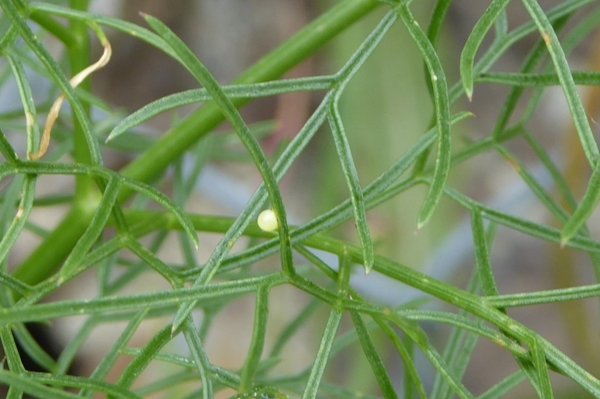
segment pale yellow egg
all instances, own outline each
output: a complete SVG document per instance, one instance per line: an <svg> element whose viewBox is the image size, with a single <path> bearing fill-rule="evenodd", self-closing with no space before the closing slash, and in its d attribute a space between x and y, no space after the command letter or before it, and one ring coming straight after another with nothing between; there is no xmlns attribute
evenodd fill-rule
<svg viewBox="0 0 600 399"><path fill-rule="evenodd" d="M268 209L261 212L258 217L257 222L259 226L263 231L270 232L274 231L278 229L278 221L276 215L272 209Z"/></svg>

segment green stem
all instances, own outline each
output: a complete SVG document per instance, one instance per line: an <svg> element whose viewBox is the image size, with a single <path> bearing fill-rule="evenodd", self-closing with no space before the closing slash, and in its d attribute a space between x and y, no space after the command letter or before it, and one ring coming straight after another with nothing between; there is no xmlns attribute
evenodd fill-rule
<svg viewBox="0 0 600 399"><path fill-rule="evenodd" d="M87 24L83 21L74 19L70 21L69 30L75 39L67 45L71 71L71 75L74 75L87 67L90 63L90 43ZM74 156L75 162L86 164L91 164L92 160L83 130L76 117L73 118L74 127L73 131L74 137ZM92 178L87 175L76 176L75 197L75 201L88 201L90 196L97 194L98 190ZM90 0L70 0L70 7L77 10L86 11ZM80 90L90 91L91 85L90 80L86 79L78 86ZM91 107L89 103L82 101L82 105L88 116L91 114Z"/></svg>

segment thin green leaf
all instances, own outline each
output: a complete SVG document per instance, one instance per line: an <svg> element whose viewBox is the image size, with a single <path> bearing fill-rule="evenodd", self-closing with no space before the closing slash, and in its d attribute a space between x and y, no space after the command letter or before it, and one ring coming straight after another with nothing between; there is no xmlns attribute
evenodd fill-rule
<svg viewBox="0 0 600 399"><path fill-rule="evenodd" d="M352 272L352 261L350 256L347 250L343 248L342 253L339 257L339 265L337 277L337 294L341 301L347 296L349 292L353 292L350 286L350 279Z"/></svg>
<svg viewBox="0 0 600 399"><path fill-rule="evenodd" d="M463 194L453 189L447 187L446 192L449 196L465 207L470 210L476 209L480 209L484 218L502 225L541 239L557 243L562 243L560 230L512 215L484 205L467 197ZM570 247L581 249L588 252L600 253L600 242L584 236L576 235L564 244Z"/></svg>
<svg viewBox="0 0 600 399"><path fill-rule="evenodd" d="M20 373L24 373L25 369L22 362L21 357L14 338L12 331L9 326L3 326L0 330L0 341L1 341L5 359L7 363L10 370Z"/></svg>
<svg viewBox="0 0 600 399"><path fill-rule="evenodd" d="M102 261L107 257L114 255L114 253L122 249L122 244L120 241L119 237L115 237L104 244L100 244L96 249L89 252L89 253L84 259L79 269L82 272ZM37 285L35 287L26 297L22 298L18 302L19 305L30 305L37 302L60 287L64 281L59 282L58 273L51 276L46 276L45 280Z"/></svg>
<svg viewBox="0 0 600 399"><path fill-rule="evenodd" d="M584 106L580 97L576 89L566 57L555 32L546 14L536 0L521 0L538 28L545 42L554 65L562 88L585 154L590 165L595 168L598 163L600 154L591 129Z"/></svg>
<svg viewBox="0 0 600 399"><path fill-rule="evenodd" d="M218 366L212 365L210 372L212 373L212 377L224 385L233 388L239 387L239 376L235 373L227 369ZM177 354L162 352L156 355L155 360L165 362L190 369L194 368L195 364L194 360ZM141 353L141 349L128 347L121 351L122 354L136 356Z"/></svg>
<svg viewBox="0 0 600 399"><path fill-rule="evenodd" d="M491 136L498 139L504 132L512 114L518 107L519 101L525 92L524 87L517 86L513 86L506 97L499 114L493 130ZM526 73L535 71L546 55L545 46L543 41L539 40L528 53L520 68L519 72ZM562 29L568 20L568 17L564 17L555 22L556 29ZM529 103L532 105L537 103L533 97ZM506 9L501 14L506 20Z"/></svg>
<svg viewBox="0 0 600 399"><path fill-rule="evenodd" d="M4 234L0 243L0 262L5 260L15 243L28 220L30 213L32 209L35 195L35 190L36 180L35 176L28 175L24 177L21 194L21 199L15 215L10 225ZM6 216L8 213L4 213Z"/></svg>
<svg viewBox="0 0 600 399"><path fill-rule="evenodd" d="M550 379L548 367L543 349L538 340L534 338L531 344L531 352L533 363L536 370L540 393L540 397L547 399L553 399L554 397Z"/></svg>
<svg viewBox="0 0 600 399"><path fill-rule="evenodd" d="M476 77L475 81L483 83L492 83L522 87L551 86L562 85L557 74L549 73L538 74L530 73L518 73L496 72L484 73ZM579 85L600 85L600 72L592 71L571 71L574 84Z"/></svg>
<svg viewBox="0 0 600 399"><path fill-rule="evenodd" d="M148 313L147 308L139 312L129 320L129 322L118 337L104 355L102 359L91 374L89 379L98 380L103 380L109 372L119 356L121 351L133 336L137 329ZM89 390L81 390L81 396L90 398L93 392Z"/></svg>
<svg viewBox="0 0 600 399"><path fill-rule="evenodd" d="M8 185L2 196L2 202L0 205L0 235L5 235L10 228L10 226L15 220L14 214L19 212L15 205L19 199L22 190L26 187L24 176L16 176ZM7 270L7 262L5 262L6 256L5 254L0 260L2 260L2 269Z"/></svg>
<svg viewBox="0 0 600 399"><path fill-rule="evenodd" d="M183 325L183 332L194 362L194 364L200 375L202 384L202 397L211 398L214 396L213 391L213 384L207 373L212 369L212 366L205 351L191 316L189 314ZM174 331L172 327L170 331Z"/></svg>
<svg viewBox="0 0 600 399"><path fill-rule="evenodd" d="M481 306L480 298L467 293L449 285L442 289L443 283L427 276L419 276L412 270L402 268L394 262L378 257L374 269L390 277L405 281L412 286L441 298L448 302L453 303L469 311L484 320L489 321L504 331L510 331L514 339L526 341L535 335L539 340L543 339L524 326L509 318L502 312L491 312L487 306ZM600 395L600 381L570 359L547 341L543 340L542 344L549 362L554 365L560 372L568 374L571 378L593 395ZM357 249L352 249L353 256L358 255ZM417 336L411 338L416 340Z"/></svg>
<svg viewBox="0 0 600 399"><path fill-rule="evenodd" d="M289 322L287 326L283 329L275 342L269 355L271 358L279 356L285 344L288 343L295 333L306 324L307 320L317 309L319 304L319 300L313 299L304 308L294 319Z"/></svg>
<svg viewBox="0 0 600 399"><path fill-rule="evenodd" d="M14 163L18 161L18 156L16 152L7 139L3 131L0 129L0 152L8 162Z"/></svg>
<svg viewBox="0 0 600 399"><path fill-rule="evenodd" d="M600 16L600 8L594 12L590 13L566 34L561 44L564 53L568 55L585 37L589 36L591 30L597 27ZM544 90L536 89L531 97L518 123L525 124L530 120L542 98ZM547 54L546 44L541 37L539 42L528 57L528 59L537 52L538 61L532 63L528 69L521 69L521 72L531 72L535 71L537 63ZM557 35L565 26L573 14L572 12L551 23ZM549 64L544 67L543 72L548 72L554 70L553 65ZM517 90L522 91L522 88L514 87L511 91Z"/></svg>
<svg viewBox="0 0 600 399"><path fill-rule="evenodd" d="M266 286L261 286L256 293L256 300L254 322L252 337L248 353L240 374L240 383L238 391L241 393L249 392L254 385L254 378L259 365L263 350L266 336L270 287Z"/></svg>
<svg viewBox="0 0 600 399"><path fill-rule="evenodd" d="M446 18L447 13L452 2L451 0L437 0L430 19L430 23L427 30L427 37L431 43L433 48L437 48L438 42L439 37L442 30L442 25ZM427 79L426 82L429 93L433 100L433 89L431 83L431 81ZM425 71L428 75L427 67L425 64Z"/></svg>
<svg viewBox="0 0 600 399"><path fill-rule="evenodd" d="M488 7L480 19L476 23L463 48L460 59L460 73L463 87L468 98L471 99L473 94L474 78L474 59L481 44L487 33L508 4L511 0L493 0Z"/></svg>
<svg viewBox="0 0 600 399"><path fill-rule="evenodd" d="M555 185L562 195L567 211L572 211L576 209L577 204L573 194L565 178L559 168L554 162L551 157L543 148L540 142L533 137L528 131L525 131L524 136L523 136L547 170L550 174Z"/></svg>
<svg viewBox="0 0 600 399"><path fill-rule="evenodd" d="M27 153L34 153L39 139L39 128L37 122L37 114L32 91L29 82L22 64L12 51L8 50L4 54L10 65L18 87L21 100L25 114L27 134Z"/></svg>
<svg viewBox="0 0 600 399"><path fill-rule="evenodd" d="M178 288L183 285L182 280L178 278L177 273L168 266L151 251L141 244L135 239L130 237L126 241L126 247L129 249L145 263L166 279L173 288Z"/></svg>
<svg viewBox="0 0 600 399"><path fill-rule="evenodd" d="M422 228L429 220L442 196L448 177L451 160L451 127L449 105L449 94L444 70L434 48L405 3L397 9L399 14L411 36L419 48L429 71L434 93L435 117L438 135L438 144L433 179L428 192L417 217L417 229Z"/></svg>
<svg viewBox="0 0 600 399"><path fill-rule="evenodd" d="M360 315L356 312L350 312L363 351L370 365L374 375L378 383L380 389L385 399L394 398L398 398L384 363L379 355L365 324Z"/></svg>
<svg viewBox="0 0 600 399"><path fill-rule="evenodd" d="M55 374L67 374L86 339L88 339L94 328L101 322L107 318L95 315L87 318L83 324L62 350L56 362L57 364L53 372Z"/></svg>
<svg viewBox="0 0 600 399"><path fill-rule="evenodd" d="M160 350L172 339L171 332L171 326L167 325L154 335L142 350L127 366L122 372L116 384L123 388L130 388L141 372L145 369Z"/></svg>
<svg viewBox="0 0 600 399"><path fill-rule="evenodd" d="M588 372L585 372L580 366L567 356L559 351L558 349L538 335L537 338L544 351L549 364L551 364L569 377L590 393L594 397L600 397L600 385L598 380Z"/></svg>
<svg viewBox="0 0 600 399"><path fill-rule="evenodd" d="M495 35L497 40L502 37L506 35L508 32L508 18L507 14L506 9L499 14L494 23L494 27Z"/></svg>
<svg viewBox="0 0 600 399"><path fill-rule="evenodd" d="M432 43L433 47L437 47L437 43L442 29L443 22L445 21L448 10L451 4L451 0L438 0L433 11L430 19L430 23L427 32L427 36L431 43Z"/></svg>
<svg viewBox="0 0 600 399"><path fill-rule="evenodd" d="M443 356L444 361L451 367L456 376L462 379L472 356L474 350L479 338L479 335L462 328L456 326L452 330L444 349ZM443 378L438 374L436 377L433 388L431 392L431 399L451 399L453 394L450 388ZM468 287L468 292L477 294L481 286L478 274L476 271L472 275ZM462 309L459 316L468 317L468 312Z"/></svg>
<svg viewBox="0 0 600 399"><path fill-rule="evenodd" d="M226 96L230 98L257 98L292 92L305 91L312 91L328 89L333 84L333 78L329 76L292 79L286 79L270 82L240 85L221 86L221 88ZM146 105L130 115L113 128L106 140L111 140L126 132L132 128L149 119L163 112L186 105L209 101L213 99L212 95L206 89L193 89L163 97Z"/></svg>
<svg viewBox="0 0 600 399"><path fill-rule="evenodd" d="M159 395L158 391L165 391L170 390L175 392L188 383L192 383L197 382L198 377L197 373L193 373L187 370L186 370L154 379L145 385L135 389L135 393L143 397L147 397L152 394Z"/></svg>
<svg viewBox="0 0 600 399"><path fill-rule="evenodd" d="M496 39L475 65L473 75L477 75L486 71L494 65L500 57L508 51L515 43L536 30L535 24L530 21L514 29L503 37ZM578 9L588 4L595 2L597 0L568 0L551 9L547 13L548 19L554 23L562 18L569 16ZM462 94L463 89L462 80L452 87L450 95L452 102L455 102Z"/></svg>
<svg viewBox="0 0 600 399"><path fill-rule="evenodd" d="M374 259L374 249L366 217L366 210L365 203L357 172L352 156L349 144L338 109L337 102L332 102L330 110L329 121L335 144L347 184L349 189L356 227L359 239L364 251L364 262L365 274L368 274L372 270Z"/></svg>
<svg viewBox="0 0 600 399"><path fill-rule="evenodd" d="M358 391L340 386L338 384L328 383L323 381L320 386L320 394L317 398L353 399L380 399L380 396L368 394Z"/></svg>
<svg viewBox="0 0 600 399"><path fill-rule="evenodd" d="M11 289L16 293L23 296L30 292L33 288L28 285L15 278L11 275L3 271L0 271L0 284L1 284Z"/></svg>
<svg viewBox="0 0 600 399"><path fill-rule="evenodd" d="M184 178L184 160L183 156L174 166L173 190L173 198L175 203L183 209L189 198L195 184L197 182L201 172L208 159L209 154L212 149L212 141L204 139L200 141L196 147L190 151L193 159L190 175L186 181ZM178 231L178 239L185 262L189 267L197 267L197 251L194 250L190 240L183 231Z"/></svg>
<svg viewBox="0 0 600 399"><path fill-rule="evenodd" d="M600 199L600 162L595 167L587 186L586 191L581 201L573 214L564 225L561 234L560 246L563 246L575 236L584 225L596 207Z"/></svg>
<svg viewBox="0 0 600 399"><path fill-rule="evenodd" d="M374 319L382 330L392 342L404 364L406 379L411 381L410 385L406 380L405 383L405 397L411 397L408 392L406 392L407 385L412 394L413 389L416 389L422 399L427 399L427 394L425 388L417 370L414 358L414 352L412 349L412 341L408 338L406 346L401 340L398 335L382 318L376 317Z"/></svg>
<svg viewBox="0 0 600 399"><path fill-rule="evenodd" d="M13 328L15 337L18 342L21 349L28 354L29 357L45 370L49 372L55 372L57 369L57 363L36 340L31 334L24 324L18 323Z"/></svg>
<svg viewBox="0 0 600 399"><path fill-rule="evenodd" d="M191 287L157 291L147 293L97 298L93 301L83 300L59 301L29 306L17 306L9 308L0 308L0 325L16 322L39 321L61 317L104 312L121 312L132 310L172 307L194 299L207 301L215 298L226 299L255 292L261 284L279 285L289 282L289 278L281 272L257 277L237 280L232 282L214 283L207 286Z"/></svg>
<svg viewBox="0 0 600 399"><path fill-rule="evenodd" d="M8 390L6 399L22 399L23 395L23 392L14 387L9 387Z"/></svg>
<svg viewBox="0 0 600 399"><path fill-rule="evenodd" d="M568 217L567 213L563 208L537 180L516 157L515 157L503 146L498 145L496 148L508 161L516 170L519 174L519 175L536 196L545 206L560 222L565 223Z"/></svg>
<svg viewBox="0 0 600 399"><path fill-rule="evenodd" d="M36 18L36 14L46 15L51 14L73 20L86 22L88 24L92 22L113 28L134 37L144 41L166 53L171 57L177 59L177 56L163 40L151 31L136 24L117 18L104 15L91 13L61 6L54 4L38 2L33 2L29 4L32 14L32 18Z"/></svg>
<svg viewBox="0 0 600 399"><path fill-rule="evenodd" d="M437 350L432 346L423 330L415 323L411 321L405 320L399 317L392 317L391 320L395 323L417 344L435 368L447 382L454 392L462 399L475 399L472 395L454 375Z"/></svg>
<svg viewBox="0 0 600 399"><path fill-rule="evenodd" d="M600 296L600 284L595 284L562 289L548 290L544 290L535 292L499 295L487 297L486 299L493 307L507 307L528 306L540 304L576 300L592 297Z"/></svg>
<svg viewBox="0 0 600 399"><path fill-rule="evenodd" d="M561 45L567 54L592 35L596 30L600 21L600 8L595 8L582 15L582 19L577 21L577 24L570 29L567 35L563 39Z"/></svg>
<svg viewBox="0 0 600 399"><path fill-rule="evenodd" d="M0 39L0 48L3 52L7 48L14 44L15 41L18 36L17 30L14 26L10 25L3 33L2 37ZM4 83L8 74L4 74L4 75L0 80L0 84Z"/></svg>
<svg viewBox="0 0 600 399"><path fill-rule="evenodd" d="M396 311L396 315L406 320L417 321L423 321L447 324L456 328L470 332L478 336L483 337L498 345L509 350L517 357L530 359L528 351L511 338L507 338L504 334L500 333L495 329L487 326L478 320L468 316L468 311L462 312L462 314L456 314L444 311L439 311L414 309L415 310L400 310ZM458 373L453 374L458 376ZM397 319L391 318L395 321Z"/></svg>
<svg viewBox="0 0 600 399"><path fill-rule="evenodd" d="M342 93L345 87L366 61L393 25L397 19L397 12L390 10L381 20L373 30L361 44L346 63L334 76L335 81L338 83L337 90L338 95Z"/></svg>
<svg viewBox="0 0 600 399"><path fill-rule="evenodd" d="M74 388L87 389L97 392L108 394L110 398L137 399L141 399L141 397L127 389L122 388L116 385L102 381L87 379L89 378L66 375L52 375L44 373L29 373L28 377L40 383L49 385ZM55 396L48 396L53 398Z"/></svg>
<svg viewBox="0 0 600 399"><path fill-rule="evenodd" d="M184 197L186 200L194 191L199 178L214 148L215 136L208 136L202 140L197 144L196 148L191 151L194 160L193 165L187 176L187 180L183 184L181 196L182 194L182 201ZM182 202L179 206L183 206Z"/></svg>
<svg viewBox="0 0 600 399"><path fill-rule="evenodd" d="M471 223L474 246L475 257L478 276L481 281L481 285L484 295L489 296L498 295L498 289L496 283L489 256L489 251L485 234L485 230L481 213L477 210L471 212Z"/></svg>
<svg viewBox="0 0 600 399"><path fill-rule="evenodd" d="M145 195L172 212L178 221L187 233L197 249L199 243L199 238L186 212L178 206L167 196L151 186L145 184L128 178L122 178L122 176L118 175L122 180L122 184L136 191Z"/></svg>
<svg viewBox="0 0 600 399"><path fill-rule="evenodd" d="M386 172L366 186L363 192L369 208L375 205L375 199L380 196L388 188L413 164L420 154L424 151L432 144L436 137L437 133L437 128L433 128L426 133L397 160ZM342 204L328 212L296 229L291 236L306 237L312 236L322 229L329 228L342 222L349 219L352 214L352 209L351 200L346 200ZM471 115L468 113L463 113L456 115L452 120L453 124Z"/></svg>
<svg viewBox="0 0 600 399"><path fill-rule="evenodd" d="M525 380L525 374L520 370L515 372L501 381L485 392L481 395L476 398L479 399L499 399L505 397L504 395L508 392L513 388Z"/></svg>
<svg viewBox="0 0 600 399"><path fill-rule="evenodd" d="M329 356L341 319L343 312L334 308L333 308L330 313L320 344L317 355L310 372L307 383L302 396L302 399L311 399L316 397L321 380L326 366L328 362Z"/></svg>
<svg viewBox="0 0 600 399"><path fill-rule="evenodd" d="M59 280L70 278L80 265L83 259L101 235L111 214L113 207L116 203L119 192L121 188L121 182L118 178L114 177L109 180L104 192L101 200L92 218L88 227L79 240L67 258L63 266L59 272Z"/></svg>
<svg viewBox="0 0 600 399"><path fill-rule="evenodd" d="M80 399L79 395L68 393L63 390L49 387L43 383L38 382L29 375L17 373L0 369L0 383L13 389L18 389L25 393L35 397L42 398L65 399Z"/></svg>
<svg viewBox="0 0 600 399"><path fill-rule="evenodd" d="M105 295L110 295L115 293L124 287L131 283L131 281L140 275L146 268L145 262L141 260L135 264L129 266L127 271L105 287ZM155 236L147 248L153 253L157 253L168 236L169 231L165 229L161 229L160 226L154 226L153 230L156 232ZM139 235L131 233L135 238L144 235L143 233Z"/></svg>

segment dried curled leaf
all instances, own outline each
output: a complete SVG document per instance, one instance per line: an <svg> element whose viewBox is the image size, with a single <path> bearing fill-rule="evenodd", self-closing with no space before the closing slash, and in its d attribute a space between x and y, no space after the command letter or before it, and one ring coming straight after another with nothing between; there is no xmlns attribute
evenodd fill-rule
<svg viewBox="0 0 600 399"><path fill-rule="evenodd" d="M58 117L62 105L65 99L65 94L61 93L54 102L51 107L46 121L40 144L40 147L37 153L31 153L27 156L32 160L36 160L42 157L46 152L49 145L52 127ZM76 87L91 74L105 66L110 60L112 53L111 47L108 41L103 41L104 50L100 59L95 63L89 66L75 75L70 81L71 86L74 88Z"/></svg>

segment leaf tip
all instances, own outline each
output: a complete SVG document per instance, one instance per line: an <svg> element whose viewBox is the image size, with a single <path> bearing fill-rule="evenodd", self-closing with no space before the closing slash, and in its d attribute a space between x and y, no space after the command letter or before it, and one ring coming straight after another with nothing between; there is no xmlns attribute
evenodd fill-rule
<svg viewBox="0 0 600 399"><path fill-rule="evenodd" d="M465 91L467 97L470 103L471 101L472 103L473 89L471 88L466 88Z"/></svg>
<svg viewBox="0 0 600 399"><path fill-rule="evenodd" d="M178 314L177 314L174 319L172 323L172 326L170 334L171 334L171 337L173 337L177 334L180 327L183 323L185 319L185 317L182 317Z"/></svg>
<svg viewBox="0 0 600 399"><path fill-rule="evenodd" d="M415 230L415 234L419 233L421 229L425 226L428 221L429 217L424 217L422 216L424 215L420 214L417 221L417 225Z"/></svg>

